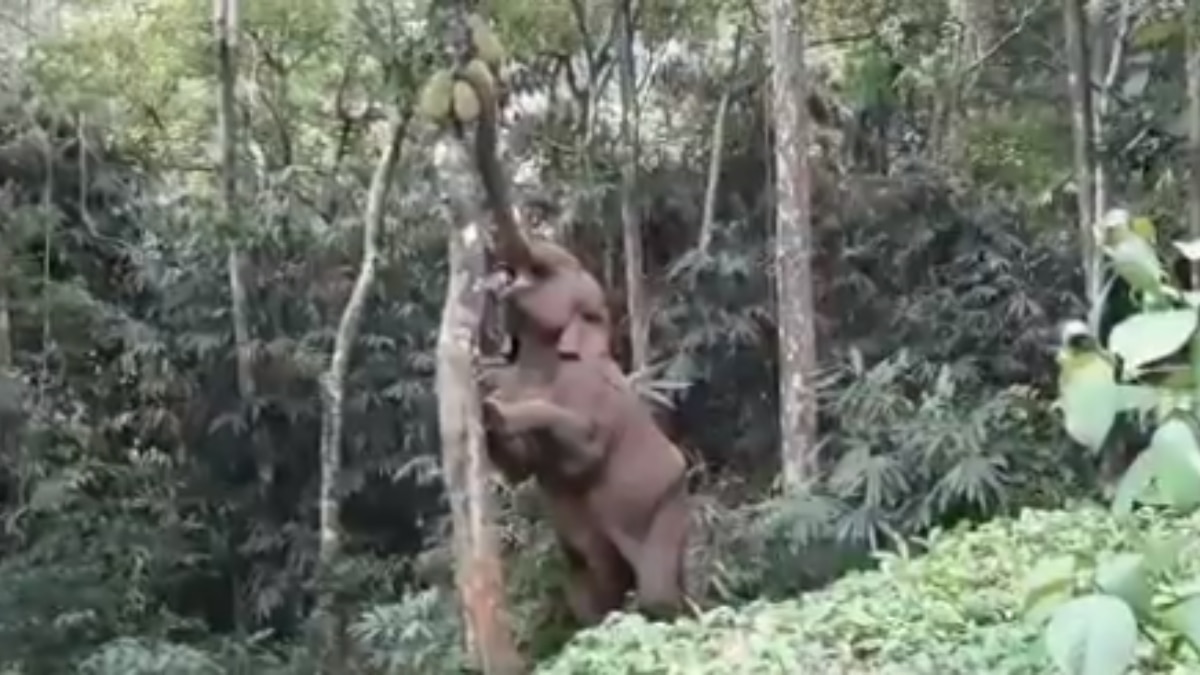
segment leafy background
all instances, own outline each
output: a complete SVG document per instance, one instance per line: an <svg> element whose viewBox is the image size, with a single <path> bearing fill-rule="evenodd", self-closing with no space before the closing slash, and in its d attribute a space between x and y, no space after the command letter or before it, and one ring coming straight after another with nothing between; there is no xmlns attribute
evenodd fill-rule
<svg viewBox="0 0 1200 675"><path fill-rule="evenodd" d="M651 341L662 378L688 383L674 394L663 424L694 459L698 522L689 557L693 591L710 612L698 621L651 628L628 616L571 641L555 590L562 563L528 488L500 493L509 589L522 649L543 659L545 672L673 672L701 656L721 673L807 663L817 672L1050 672L1037 626L1022 622L1020 580L1038 560L1065 552L1087 559L1137 546L1144 531L1188 530L1191 519L1146 516L1140 532L1087 505L1102 494L1105 453L1086 453L1068 439L1054 413L1056 322L1085 314L1076 234L1059 6L974 2L995 48L978 64L963 63L957 2L806 2L813 76L815 277L821 373L821 481L810 494L778 496L772 165L764 17L744 2L646 0L639 18L643 152L638 198L654 317ZM12 367L0 379L0 667L12 673L291 673L313 669L305 631L316 585L319 398L315 387L359 262L363 204L388 105L407 109L441 53L424 4L397 0L261 0L243 4L239 98L244 219L234 231L219 224L214 176L215 80L207 6L181 0L64 0L58 3L1 3L4 87L0 88L0 283L11 319ZM365 673L455 672L462 662L432 386L435 337L445 281L445 222L430 171L429 142L413 128L386 213L386 253L349 373L342 501L348 542L336 584L350 608L356 667ZM564 63L583 73L585 38L607 32L613 7L597 2L577 18L571 2L518 2L490 7L522 86L507 114L535 120L516 178L523 199L548 195L560 204L576 248L624 305L615 179L620 165L613 86L596 102L572 87ZM1114 196L1155 221L1164 241L1183 229L1183 23L1178 2L1139 2L1118 104L1104 121ZM224 252L232 241L246 251L257 393L248 401L238 396ZM696 256L714 112L730 93L711 248ZM1196 664L1187 650L1141 648L1139 667L1162 673ZM734 24L748 35L737 73L730 74ZM946 91L962 93L949 113Z"/></svg>

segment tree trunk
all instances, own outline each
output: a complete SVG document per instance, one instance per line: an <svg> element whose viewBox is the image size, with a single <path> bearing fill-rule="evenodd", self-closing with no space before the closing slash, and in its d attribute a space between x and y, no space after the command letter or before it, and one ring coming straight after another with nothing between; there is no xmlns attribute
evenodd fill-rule
<svg viewBox="0 0 1200 675"><path fill-rule="evenodd" d="M1188 143L1189 177L1187 194L1190 237L1194 240L1200 240L1200 1L1188 0L1186 13L1187 35L1186 66L1188 108ZM1200 261L1192 261L1190 266L1191 286L1192 290L1200 290Z"/></svg>
<svg viewBox="0 0 1200 675"><path fill-rule="evenodd" d="M0 376L13 367L13 348L10 307L10 280L13 274L7 247L0 243Z"/></svg>
<svg viewBox="0 0 1200 675"><path fill-rule="evenodd" d="M716 198L719 186L725 135L725 128L728 111L738 74L743 40L743 29L739 26L735 34L729 78L720 97L715 115L710 143L710 154L706 189L697 246L697 250L702 254L707 253L711 245L714 225Z"/></svg>
<svg viewBox="0 0 1200 675"><path fill-rule="evenodd" d="M812 478L817 427L817 411L813 380L816 366L814 311L811 262L813 236L810 205L809 134L806 108L802 105L806 88L803 31L798 6L793 0L771 0L769 4L770 40L772 71L772 114L775 129L776 201L775 265L779 353L779 406L783 476L785 489L794 490L803 486Z"/></svg>
<svg viewBox="0 0 1200 675"><path fill-rule="evenodd" d="M318 578L316 616L319 622L318 641L322 672L330 675L349 672L345 647L345 611L339 604L334 568L341 554L340 504L336 492L341 472L345 384L351 353L360 329L363 313L380 265L384 208L394 175L407 125L407 116L403 117L393 111L388 133L388 144L376 168L369 190L363 228L363 251L360 271L341 317L328 370L322 374L320 382L323 404L320 444L320 467Z"/></svg>
<svg viewBox="0 0 1200 675"><path fill-rule="evenodd" d="M1134 19L1134 10L1129 0L1121 0L1115 26L1110 26L1106 1L1091 2L1086 11L1091 39L1088 41L1092 71L1091 80L1096 83L1091 108L1093 117L1092 130L1094 218L1103 218L1111 203L1107 143L1106 123L1112 106L1114 90L1118 84L1124 63Z"/></svg>
<svg viewBox="0 0 1200 675"><path fill-rule="evenodd" d="M238 0L214 0L214 28L218 65L218 111L222 219L229 235L236 238L240 218L237 189L237 139L235 97L237 65ZM227 266L231 296L231 310L236 352L238 389L243 401L250 401L255 391L252 367L252 349L249 324L247 291L244 279L244 264L237 241L231 238L228 249Z"/></svg>
<svg viewBox="0 0 1200 675"><path fill-rule="evenodd" d="M1096 218L1094 182L1095 169L1094 154L1094 123L1090 82L1090 60L1087 36L1087 23L1082 0L1062 0L1067 53L1068 83L1071 105L1074 147L1074 164L1081 254L1085 277L1085 292L1089 304L1094 303L1100 295L1100 261L1092 230Z"/></svg>
<svg viewBox="0 0 1200 675"><path fill-rule="evenodd" d="M644 278L644 255L636 199L638 164L640 157L637 88L633 49L635 28L632 0L621 0L618 10L621 14L619 64L619 73L621 108L621 143L624 153L620 173L620 206L624 246L628 320L630 335L630 370L636 372L647 366L649 354L649 315Z"/></svg>
<svg viewBox="0 0 1200 675"><path fill-rule="evenodd" d="M449 238L449 277L438 342L436 384L443 458L443 473L452 515L457 584L465 621L467 650L470 661L485 673L506 675L524 672L524 664L516 649L506 605L503 572L497 537L492 526L494 514L481 420L479 398L473 366L473 356L485 299L481 283L487 269L482 228L485 216L478 208L470 158L461 144L446 136L434 154L442 187L450 195L456 221L463 224Z"/></svg>

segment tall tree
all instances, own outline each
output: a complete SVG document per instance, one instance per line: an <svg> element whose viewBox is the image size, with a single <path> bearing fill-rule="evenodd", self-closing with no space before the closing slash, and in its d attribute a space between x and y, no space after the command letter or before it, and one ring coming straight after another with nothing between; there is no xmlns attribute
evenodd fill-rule
<svg viewBox="0 0 1200 675"><path fill-rule="evenodd" d="M1200 0L1187 0L1186 19L1187 48L1186 53L1186 88L1189 106L1188 113L1188 146L1189 174L1187 197L1188 207L1190 236L1195 239L1200 239ZM1190 271L1192 288L1200 290L1200 262L1192 261Z"/></svg>
<svg viewBox="0 0 1200 675"><path fill-rule="evenodd" d="M1094 302L1100 295L1100 261L1092 230L1096 218L1095 205L1094 121L1090 83L1090 57L1084 0L1062 0L1062 4L1067 54L1067 75L1071 106L1074 147L1074 168L1081 256L1085 272L1085 291L1089 303Z"/></svg>
<svg viewBox="0 0 1200 675"><path fill-rule="evenodd" d="M328 369L320 378L323 407L320 442L320 474L317 615L319 623L319 651L321 655L322 672L332 674L349 672L344 648L345 628L344 610L337 601L336 582L333 573L342 551L341 505L337 493L342 471L342 457L345 386L351 351L359 333L364 311L381 263L381 242L385 207L407 127L408 115L401 116L393 110L390 118L387 144L375 170L369 189L363 227L363 246L360 270L340 320Z"/></svg>
<svg viewBox="0 0 1200 675"><path fill-rule="evenodd" d="M817 412L813 378L816 370L815 309L811 261L813 241L811 214L809 154L810 136L805 100L806 82L803 29L798 3L793 0L769 0L769 23L772 70L771 81L772 116L775 133L775 193L776 197L775 268L779 357L779 406L783 476L786 489L798 489L811 478L817 427Z"/></svg>
<svg viewBox="0 0 1200 675"><path fill-rule="evenodd" d="M624 247L628 321L630 334L630 368L635 372L645 367L649 356L649 313L644 278L644 253L642 243L640 221L636 205L637 195L638 166L640 159L639 116L634 49L636 26L632 0L620 0L619 5L620 36L618 60L621 112L620 136L623 155L620 172L620 206Z"/></svg>
<svg viewBox="0 0 1200 675"><path fill-rule="evenodd" d="M11 257L8 253L7 244L0 242L0 376L13 366L13 344L11 332L11 326L9 280L13 273L10 263ZM0 238L4 234L0 232Z"/></svg>
<svg viewBox="0 0 1200 675"><path fill-rule="evenodd" d="M227 266L232 305L231 310L236 351L237 383L243 402L253 397L255 390L252 367L252 352L247 291L244 276L244 262L236 238L240 217L238 201L236 103L235 97L237 72L238 0L214 0L214 33L217 53L218 85L219 166L221 219L230 237L227 254Z"/></svg>
<svg viewBox="0 0 1200 675"><path fill-rule="evenodd" d="M467 655L473 665L487 675L515 675L526 670L516 646L506 605L503 567L494 523L495 509L489 485L490 466L485 453L480 401L474 360L486 298L482 282L486 273L485 224L489 214L480 208L479 185L473 176L476 167L492 190L486 195L496 220L509 226L497 233L502 253L524 245L524 240L515 233L505 174L485 171L481 157L486 153L489 162L498 163L495 145L497 130L496 101L481 99L478 121L473 130L478 167L474 166L464 138L444 132L432 153L440 186L447 195L456 227L448 239L449 274L436 351L436 388L446 490L451 509L456 578L464 618ZM450 4L445 41L450 62L461 69L477 52L468 23L466 0Z"/></svg>

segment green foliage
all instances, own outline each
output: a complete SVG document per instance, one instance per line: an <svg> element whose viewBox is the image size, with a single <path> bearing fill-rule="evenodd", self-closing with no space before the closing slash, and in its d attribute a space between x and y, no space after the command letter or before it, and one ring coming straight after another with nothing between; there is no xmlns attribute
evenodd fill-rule
<svg viewBox="0 0 1200 675"><path fill-rule="evenodd" d="M167 643L149 643L139 640L123 638L108 644L81 663L80 672L86 675L224 675L224 669L207 654L186 646Z"/></svg>
<svg viewBox="0 0 1200 675"><path fill-rule="evenodd" d="M1120 413L1133 413L1155 430L1149 443L1119 483L1113 508L1126 513L1136 501L1164 504L1188 510L1200 504L1200 444L1195 433L1196 380L1192 374L1200 356L1197 344L1197 301L1171 284L1163 263L1153 247L1155 227L1144 219L1132 219L1120 210L1107 215L1099 232L1114 270L1138 305L1112 328L1106 344L1101 345L1086 326L1076 323L1065 328L1060 355L1060 406L1068 434L1095 452L1101 451Z"/></svg>
<svg viewBox="0 0 1200 675"><path fill-rule="evenodd" d="M1027 590L1026 572L1049 560L1089 561L1138 549L1157 541L1178 540L1183 543L1171 579L1186 580L1200 571L1200 546L1190 534L1200 523L1198 517L1163 517L1138 512L1130 525L1095 507L1079 506L1069 511L1026 511L1014 519L998 519L976 527L933 534L927 554L912 558L886 553L878 571L852 573L823 590L807 594L803 599L776 603L756 602L736 610L726 607L707 612L697 621L680 621L673 625L651 624L633 615L613 617L606 625L579 635L560 656L537 672L547 674L595 672L603 664L604 672L735 673L848 672L896 675L965 672L1004 675L1041 675L1053 666L1051 652L1038 637L1040 621L1023 616ZM1195 653L1140 639L1136 653L1138 673L1184 672L1200 666ZM1072 577L1066 584L1073 589L1086 582Z"/></svg>
<svg viewBox="0 0 1200 675"><path fill-rule="evenodd" d="M1127 517L1138 503L1160 505L1185 514L1200 506L1200 440L1195 429L1199 405L1194 374L1200 366L1200 340L1197 336L1197 302L1173 285L1154 246L1157 230L1145 219L1131 220L1125 212L1115 211L1106 216L1098 232L1114 271L1137 301L1134 312L1115 325L1102 346L1083 324L1067 326L1060 354L1060 399L1067 430L1077 440L1096 452L1102 448L1121 411L1142 415L1155 430L1148 444L1122 476L1113 501L1113 512ZM1135 661L1139 630L1148 631L1162 649L1171 650L1171 643L1194 641L1191 610L1198 597L1190 592L1176 593L1170 603L1159 602L1162 569L1173 564L1174 547L1158 545L1141 554L1127 554L1098 561L1092 593L1071 599L1041 591L1048 585L1060 586L1077 572L1068 564L1057 569L1058 582L1041 572L1035 600L1040 611L1054 607L1044 633L1058 671L1072 675L1122 673ZM1183 377L1162 377L1163 371L1181 373ZM1177 245L1187 255L1190 245Z"/></svg>
<svg viewBox="0 0 1200 675"><path fill-rule="evenodd" d="M369 667L387 675L419 675L436 672L456 672L465 668L465 658L461 648L461 621L456 600L444 590L431 589L412 594L399 603L374 607L364 612L348 630Z"/></svg>

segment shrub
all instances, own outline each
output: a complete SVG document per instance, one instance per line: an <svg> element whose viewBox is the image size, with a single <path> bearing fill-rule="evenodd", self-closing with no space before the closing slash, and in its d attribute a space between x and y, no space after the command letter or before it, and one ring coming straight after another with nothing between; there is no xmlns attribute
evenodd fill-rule
<svg viewBox="0 0 1200 675"><path fill-rule="evenodd" d="M1024 578L1037 563L1051 556L1072 556L1086 563L1111 552L1139 549L1148 542L1188 532L1200 525L1200 516L1178 517L1151 516L1140 511L1132 522L1121 523L1096 506L1081 506L1070 511L1023 511L1018 518L995 520L971 529L966 526L931 536L928 554L917 558L885 554L877 571L852 573L822 591L779 603L755 602L737 610L723 607L675 624L650 624L636 615L616 615L600 627L580 633L557 658L537 671L545 675L584 673L792 673L796 672L889 674L982 673L1013 675L1050 672L1051 664L1040 635L1040 624L1023 619ZM1198 668L1195 655L1173 656L1139 645L1139 673L1168 673L1174 668ZM1200 572L1200 543L1192 539L1179 559L1186 561L1182 574Z"/></svg>

